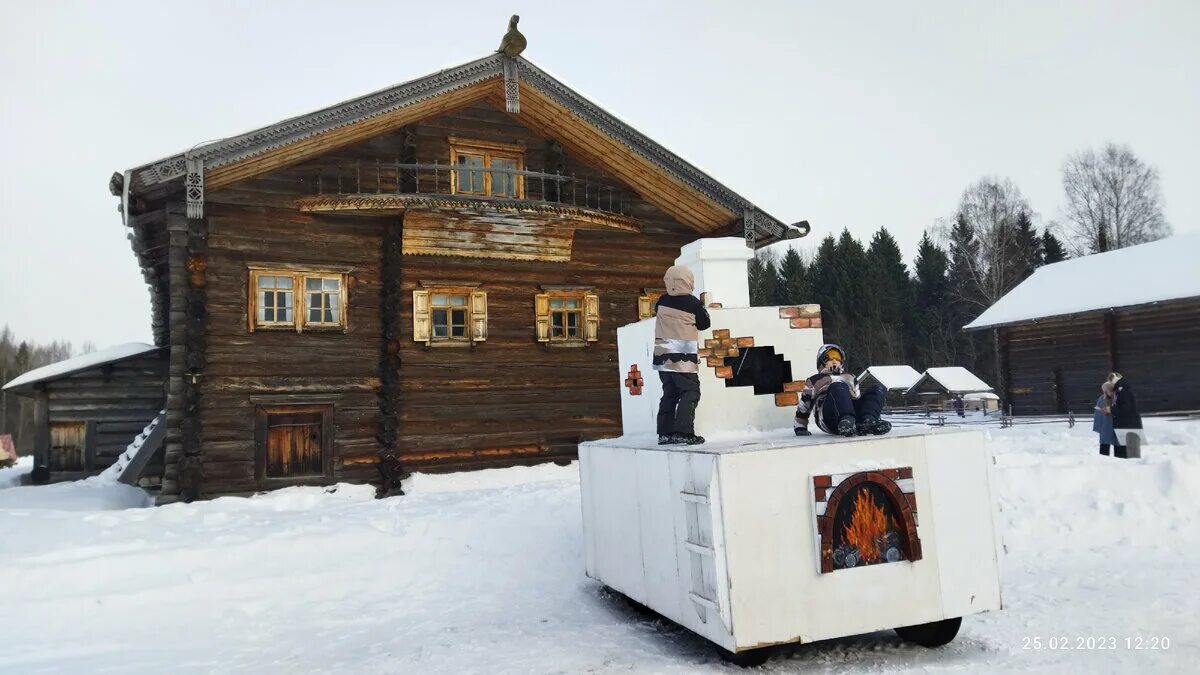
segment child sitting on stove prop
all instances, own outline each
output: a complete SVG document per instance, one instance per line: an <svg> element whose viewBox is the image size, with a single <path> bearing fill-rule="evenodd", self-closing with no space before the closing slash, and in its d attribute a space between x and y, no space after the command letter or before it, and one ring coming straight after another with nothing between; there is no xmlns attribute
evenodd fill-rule
<svg viewBox="0 0 1200 675"><path fill-rule="evenodd" d="M820 347L816 359L817 374L807 379L794 417L794 431L797 436L809 436L808 424L810 415L815 411L817 426L826 433L848 437L859 435L881 435L889 432L892 424L880 418L886 392L881 385L871 385L860 391L851 375L845 373L845 352L838 345L826 344Z"/></svg>

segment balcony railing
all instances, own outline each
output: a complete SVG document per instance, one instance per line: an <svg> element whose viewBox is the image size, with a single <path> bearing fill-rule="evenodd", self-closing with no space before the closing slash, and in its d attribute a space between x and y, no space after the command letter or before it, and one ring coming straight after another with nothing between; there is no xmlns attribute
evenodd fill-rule
<svg viewBox="0 0 1200 675"><path fill-rule="evenodd" d="M436 163L406 163L375 160L328 166L309 167L302 177L306 194L316 196L357 195L410 195L453 196L469 200L504 200L537 202L597 210L612 214L631 215L632 201L627 192L621 188L569 174L514 169L473 167ZM483 185L483 174L490 174L491 194L484 194L479 191L452 190L452 185Z"/></svg>

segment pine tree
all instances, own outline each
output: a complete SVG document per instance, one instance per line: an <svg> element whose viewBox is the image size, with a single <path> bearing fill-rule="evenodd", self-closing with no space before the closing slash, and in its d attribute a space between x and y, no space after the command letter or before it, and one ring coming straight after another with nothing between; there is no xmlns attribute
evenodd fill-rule
<svg viewBox="0 0 1200 675"><path fill-rule="evenodd" d="M1046 229L1042 236L1043 260L1043 264L1051 264L1065 260L1067 256L1066 250L1060 240L1052 234L1050 230Z"/></svg>
<svg viewBox="0 0 1200 675"><path fill-rule="evenodd" d="M878 298L868 295L867 288L869 281L866 273L868 266L866 251L860 242L846 228L839 237L833 266L834 282L832 289L833 302L839 317L839 331L844 341L842 345L847 351L847 369L859 370L868 367L876 358L877 347L871 340L870 328L878 322Z"/></svg>
<svg viewBox="0 0 1200 675"><path fill-rule="evenodd" d="M1028 212L1022 211L1017 219L1008 263L1013 268L1009 278L1013 287L1031 275L1036 269L1042 265L1044 256L1042 239L1034 227Z"/></svg>
<svg viewBox="0 0 1200 675"><path fill-rule="evenodd" d="M871 332L866 337L871 346L869 350L875 355L871 365L880 365L906 362L906 351L916 324L914 320L912 283L896 240L884 227L873 236L866 254L868 265L867 304L872 313L868 327Z"/></svg>
<svg viewBox="0 0 1200 675"><path fill-rule="evenodd" d="M775 257L769 249L761 249L755 253L754 257L748 262L748 281L751 306L770 306L775 304L778 291L779 279Z"/></svg>
<svg viewBox="0 0 1200 675"><path fill-rule="evenodd" d="M779 267L779 282L777 304L782 305L792 305L805 303L811 300L806 266L803 259L797 250L789 247Z"/></svg>
<svg viewBox="0 0 1200 675"><path fill-rule="evenodd" d="M914 263L915 281L915 304L918 320L916 331L915 367L919 370L948 363L947 354L954 339L954 332L948 329L948 277L949 259L946 251L937 246L926 232L921 240Z"/></svg>
<svg viewBox="0 0 1200 675"><path fill-rule="evenodd" d="M823 323L823 334L826 342L835 342L843 335L841 321L842 314L837 303L836 291L838 287L837 274L835 267L838 254L837 242L832 235L827 235L822 241L808 268L808 277L811 301L820 304Z"/></svg>

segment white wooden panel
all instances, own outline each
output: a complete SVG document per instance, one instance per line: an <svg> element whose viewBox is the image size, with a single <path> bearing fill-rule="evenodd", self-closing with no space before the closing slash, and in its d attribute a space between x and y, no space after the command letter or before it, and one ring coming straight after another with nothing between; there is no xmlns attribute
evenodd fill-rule
<svg viewBox="0 0 1200 675"><path fill-rule="evenodd" d="M587 528L589 536L595 541L594 562L594 578L640 602L646 602L642 558L636 474L636 451L628 449L607 449L603 452L594 452L587 466L589 489L593 496L591 520Z"/></svg>
<svg viewBox="0 0 1200 675"><path fill-rule="evenodd" d="M942 592L943 614L948 618L1001 608L999 566L989 472L990 456L979 433L929 437L927 444L929 481L935 488L930 494L932 523L926 520L926 514L920 514L925 530L935 529Z"/></svg>
<svg viewBox="0 0 1200 675"><path fill-rule="evenodd" d="M643 450L637 453L636 473L628 478L636 480L643 570L646 597L643 601L647 606L659 608L660 613L680 613L681 593L675 542L680 538L676 532L674 519L669 516L676 503L672 498L670 471L667 453Z"/></svg>

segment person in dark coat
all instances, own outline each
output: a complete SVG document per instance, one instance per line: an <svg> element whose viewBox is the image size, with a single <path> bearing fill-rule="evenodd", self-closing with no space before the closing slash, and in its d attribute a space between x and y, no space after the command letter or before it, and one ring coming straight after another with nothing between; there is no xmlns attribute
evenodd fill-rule
<svg viewBox="0 0 1200 675"><path fill-rule="evenodd" d="M852 376L844 372L845 352L838 345L826 344L819 348L816 361L818 373L806 380L794 418L794 433L798 436L811 436L808 426L810 415L815 414L817 427L828 434L846 436L882 435L889 432L892 424L880 418L887 390L877 384L869 385L860 391Z"/></svg>
<svg viewBox="0 0 1200 675"><path fill-rule="evenodd" d="M1099 434L1099 450L1101 455L1108 456L1110 452L1110 447L1118 442L1113 426L1112 409L1112 396L1114 389L1111 382L1105 381L1101 387L1102 392L1096 403L1094 410L1093 431Z"/></svg>
<svg viewBox="0 0 1200 675"><path fill-rule="evenodd" d="M693 445L705 443L705 439L694 433L695 410L700 399L698 344L698 332L710 328L711 320L703 301L692 294L694 287L694 274L688 267L676 265L669 268L663 276L667 294L660 297L655 306L655 339L652 367L659 372L663 388L657 419L658 445L684 444Z"/></svg>
<svg viewBox="0 0 1200 675"><path fill-rule="evenodd" d="M1116 441L1114 445L1114 456L1121 458L1128 458L1127 449L1120 441L1125 441L1130 432L1136 433L1140 439L1143 426L1142 421L1137 409L1136 398L1131 384L1120 373L1112 372L1109 378L1114 390L1113 395L1112 418Z"/></svg>

